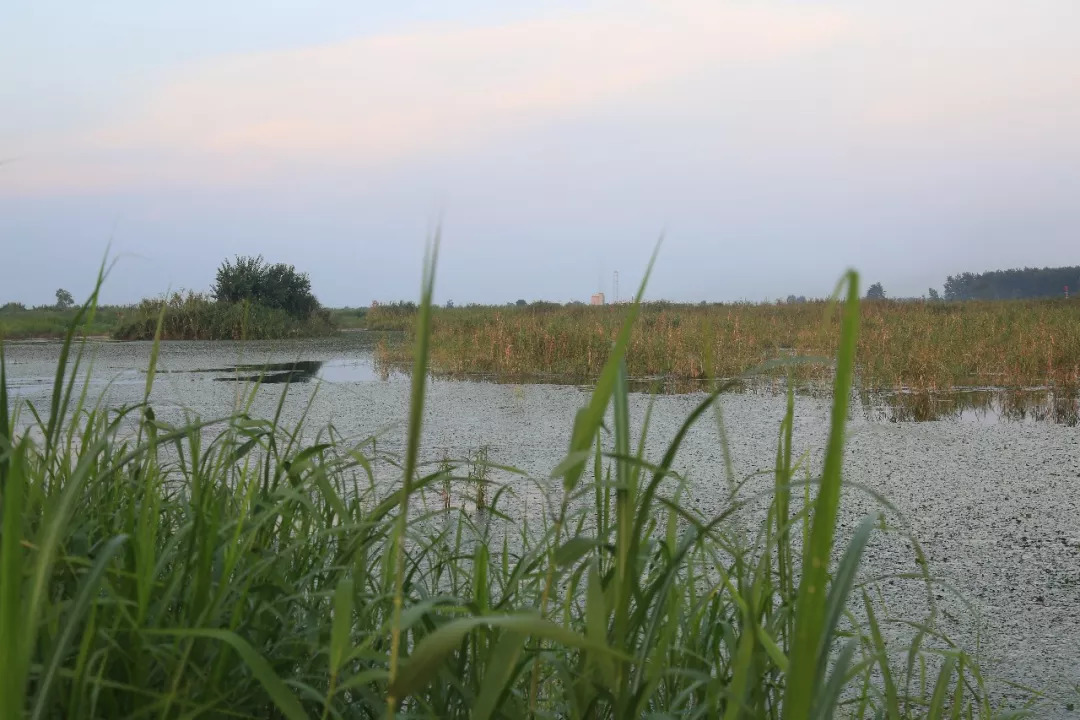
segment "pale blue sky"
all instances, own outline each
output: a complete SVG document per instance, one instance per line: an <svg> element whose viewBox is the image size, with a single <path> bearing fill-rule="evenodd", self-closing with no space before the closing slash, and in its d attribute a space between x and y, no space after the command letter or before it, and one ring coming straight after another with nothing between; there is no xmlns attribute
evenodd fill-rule
<svg viewBox="0 0 1080 720"><path fill-rule="evenodd" d="M895 295L918 295L956 271L1080 263L1080 8L1076 0L948 0L944 2L711 2L691 0L578 3L439 2L7 3L0 12L0 161L0 301L48 302L59 285L84 295L109 241L120 261L106 288L105 300L125 303L172 288L206 289L222 257L255 252L310 272L317 295L329 305L415 297L425 234L440 212L445 225L437 296L460 303L583 299L598 289L611 292L611 272L620 270L624 295L636 281L661 230L668 236L648 295L679 300L726 300L826 294L844 268L852 265Z"/></svg>

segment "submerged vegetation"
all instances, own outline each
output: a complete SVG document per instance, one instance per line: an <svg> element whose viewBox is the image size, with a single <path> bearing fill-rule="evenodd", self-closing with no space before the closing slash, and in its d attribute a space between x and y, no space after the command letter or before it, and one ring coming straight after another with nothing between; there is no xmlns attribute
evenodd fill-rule
<svg viewBox="0 0 1080 720"><path fill-rule="evenodd" d="M972 302L902 302L882 300L861 304L861 329L854 365L862 388L901 387L944 389L965 385L1024 386L1048 384L1075 386L1080 380L1080 303L1065 300ZM736 376L763 363L794 358L829 358L839 339L841 326L824 301L771 305L677 305L663 302L646 304L628 346L626 361L631 377L699 378ZM501 376L559 375L574 378L595 378L610 358L610 344L619 329L623 312L618 306L440 308L433 316L431 364L436 371L454 374L491 374ZM389 365L411 361L410 343L386 341L379 349L379 359ZM826 363L802 363L794 369L799 378L827 381L833 369ZM783 363L776 371L787 374L789 367Z"/></svg>
<svg viewBox="0 0 1080 720"><path fill-rule="evenodd" d="M684 433L710 416L722 385L701 400L661 458L644 456L645 428L630 428L627 367L634 365L635 322L656 321L656 314L635 304L604 316L616 329L589 401L575 417L565 459L553 468L544 512L515 516L512 486L491 483L484 448L460 462L430 458L421 446L428 357L439 331L430 306L434 259L430 259L418 313L409 417L403 454L390 456L373 438L347 439L331 428L316 433L243 414L173 426L156 419L151 400L156 354L151 355L143 404L116 411L95 407L79 388L83 346L73 342L75 318L59 362L50 408L13 407L0 359L0 717L174 717L705 718L992 718L997 711L976 657L937 630L932 591L925 617L891 617L887 589L864 583L856 571L869 537L887 526L888 506L837 539L845 424L852 389L860 312L855 275L834 321L834 399L824 463L819 469L793 454L793 396L789 395L765 498L748 497L728 469L716 468L716 480L730 487L727 506L711 517L682 502L686 481L673 470ZM482 510L453 507L449 490L460 485ZM442 488L446 502L427 503Z"/></svg>

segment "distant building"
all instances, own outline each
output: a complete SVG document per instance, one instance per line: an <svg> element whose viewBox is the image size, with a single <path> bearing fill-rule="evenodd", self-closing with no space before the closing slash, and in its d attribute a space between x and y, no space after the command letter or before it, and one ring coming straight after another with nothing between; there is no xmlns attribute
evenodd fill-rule
<svg viewBox="0 0 1080 720"><path fill-rule="evenodd" d="M605 305L605 298L604 293L600 292L592 295L590 301L590 305Z"/></svg>

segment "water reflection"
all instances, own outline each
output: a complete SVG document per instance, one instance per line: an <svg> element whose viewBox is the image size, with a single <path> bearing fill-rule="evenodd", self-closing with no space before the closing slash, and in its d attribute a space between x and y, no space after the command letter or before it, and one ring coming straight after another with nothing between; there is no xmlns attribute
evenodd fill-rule
<svg viewBox="0 0 1080 720"><path fill-rule="evenodd" d="M307 382L315 378L323 365L323 361L293 361L295 362L237 365L232 367L196 370L195 372L226 373L231 374L213 378L215 381L236 382L249 382L258 381L264 384L291 383L300 383Z"/></svg>
<svg viewBox="0 0 1080 720"><path fill-rule="evenodd" d="M907 390L880 392L859 392L859 400L865 417L869 420L896 422L919 422L948 420L991 424L1001 422L1048 422L1070 426L1080 425L1080 393L1071 388L1029 388L1011 389L989 388L972 388L942 392L920 392Z"/></svg>
<svg viewBox="0 0 1080 720"><path fill-rule="evenodd" d="M940 391L920 391L908 389L876 390L855 390L856 400L866 420L895 423L941 421L975 422L981 424L1047 422L1074 427L1080 425L1080 388L1068 387L1005 388L995 387L965 387L960 389ZM708 392L720 383L731 386L724 391L731 394L766 396L784 395L787 391L787 380L781 377L767 376L717 380L658 377L629 378L630 392L664 394L662 395ZM511 377L481 373L448 373L432 372L433 376L444 380L519 385L536 384L575 385L588 392L593 388L593 380L582 377L537 374ZM794 390L799 397L831 398L832 388L826 384L798 380ZM375 361L375 367L382 380L389 373L409 374L409 368Z"/></svg>

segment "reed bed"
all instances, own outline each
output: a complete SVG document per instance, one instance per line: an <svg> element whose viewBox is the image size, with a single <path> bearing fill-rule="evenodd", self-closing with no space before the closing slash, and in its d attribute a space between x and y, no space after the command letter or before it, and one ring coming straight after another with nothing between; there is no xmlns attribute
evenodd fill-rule
<svg viewBox="0 0 1080 720"><path fill-rule="evenodd" d="M1055 384L1074 388L1080 381L1080 302L1064 300L1032 301L909 302L879 301L861 303L861 328L854 367L863 389L902 387L931 390L975 384L1010 387ZM627 348L626 361L630 376L684 379L737 376L772 360L830 358L839 339L841 325L825 301L776 305L677 305L662 303L646 304ZM437 372L521 377L548 375L594 379L605 365L625 311L621 306L547 306L539 308L493 307L437 310L433 315L431 365ZM387 341L380 346L378 358L391 366L411 360L411 343ZM833 370L828 362L809 362L795 368L797 378L828 382ZM789 364L781 363L777 372L789 373Z"/></svg>
<svg viewBox="0 0 1080 720"><path fill-rule="evenodd" d="M604 320L618 326L590 399L577 415L564 460L551 470L557 486L550 513L516 523L498 509L514 488L487 488L483 513L424 504L425 494L454 483L487 483L483 450L462 462L427 460L420 443L429 353L439 332L430 310L434 257L428 260L418 320L406 448L400 457L380 452L375 438L349 441L330 428L314 433L239 412L173 426L157 420L150 400L156 353L151 358L143 404L116 410L95 406L78 383L83 347L67 335L49 408L16 407L8 395L0 344L0 717L445 718L999 718L975 658L937 631L933 617L890 617L883 595L857 577L862 552L885 515L869 515L842 545L836 539L846 419L860 316L855 275L835 321L835 400L823 468L816 474L792 453L793 395L780 425L767 510L756 525L738 512L745 502L733 477L728 509L710 518L680 503L681 479L672 470L685 431L711 414L721 386L702 400L661 458L647 458L628 418L628 368L634 364L636 304ZM913 638L885 646L892 627L914 627Z"/></svg>

